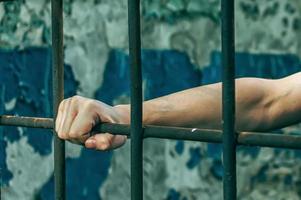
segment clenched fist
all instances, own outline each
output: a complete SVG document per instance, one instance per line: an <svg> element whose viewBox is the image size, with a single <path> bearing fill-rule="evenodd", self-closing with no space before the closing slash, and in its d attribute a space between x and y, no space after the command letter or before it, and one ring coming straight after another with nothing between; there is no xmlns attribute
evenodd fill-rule
<svg viewBox="0 0 301 200"><path fill-rule="evenodd" d="M113 107L103 103L99 101L86 98L79 96L75 96L64 100L60 103L55 125L55 129L61 139L68 140L74 143L83 144L88 148L100 150L108 150L113 149L119 147L124 144L126 140L126 136L117 135L113 135L106 133L96 134L90 137L90 132L95 125L102 122L125 124L129 124L129 109L125 106L117 106Z"/></svg>

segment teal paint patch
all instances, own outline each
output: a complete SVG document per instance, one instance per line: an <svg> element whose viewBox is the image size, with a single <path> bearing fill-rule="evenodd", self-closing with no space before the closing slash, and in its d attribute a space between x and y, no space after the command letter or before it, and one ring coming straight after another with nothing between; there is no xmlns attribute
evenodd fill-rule
<svg viewBox="0 0 301 200"><path fill-rule="evenodd" d="M179 19L186 18L192 18L202 16L208 18L214 22L218 23L219 19L220 9L220 1L216 0L209 1L207 0L173 0L161 1L148 0L142 1L143 9L143 15L146 19L155 18L172 23Z"/></svg>

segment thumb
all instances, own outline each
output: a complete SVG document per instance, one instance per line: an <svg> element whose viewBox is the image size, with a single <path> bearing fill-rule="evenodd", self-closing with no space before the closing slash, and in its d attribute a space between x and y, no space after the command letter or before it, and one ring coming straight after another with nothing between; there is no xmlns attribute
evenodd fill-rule
<svg viewBox="0 0 301 200"><path fill-rule="evenodd" d="M98 150L102 150L102 151L106 150L110 150L115 149L123 145L126 141L126 136L118 135L114 135L107 133L103 134L97 134L90 137L85 141L85 144L86 148L94 149Z"/></svg>

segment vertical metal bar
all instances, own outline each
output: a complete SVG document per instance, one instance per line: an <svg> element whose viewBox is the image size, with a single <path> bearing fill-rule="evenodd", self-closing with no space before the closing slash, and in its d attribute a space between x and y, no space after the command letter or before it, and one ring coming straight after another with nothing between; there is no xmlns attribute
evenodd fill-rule
<svg viewBox="0 0 301 200"><path fill-rule="evenodd" d="M223 109L223 116L222 114L223 122L223 157L224 171L223 184L224 200L236 200L237 193L236 184L236 145L235 122L235 57L235 15L234 13L235 9L234 0L222 0L222 54L223 76L223 95L222 99Z"/></svg>
<svg viewBox="0 0 301 200"><path fill-rule="evenodd" d="M130 65L131 69L131 200L143 200L143 146L142 111L142 81L141 58L140 17L140 0L128 0L128 3L129 43Z"/></svg>
<svg viewBox="0 0 301 200"><path fill-rule="evenodd" d="M56 117L59 104L64 98L64 67L63 62L64 64L63 51L63 4L62 0L51 0L52 18L52 46L53 80L53 110L54 120ZM54 166L55 188L55 200L65 200L65 145L64 141L58 138L56 133L54 136Z"/></svg>
<svg viewBox="0 0 301 200"><path fill-rule="evenodd" d="M0 200L2 199L2 189L3 185L2 178L2 166L0 166ZM4 151L4 149L2 145L0 143L0 150L3 151ZM0 135L2 135L1 132Z"/></svg>

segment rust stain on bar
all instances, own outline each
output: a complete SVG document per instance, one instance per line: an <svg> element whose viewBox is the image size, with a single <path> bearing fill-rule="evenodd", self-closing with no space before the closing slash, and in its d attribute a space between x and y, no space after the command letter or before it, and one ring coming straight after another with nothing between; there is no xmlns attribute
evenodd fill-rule
<svg viewBox="0 0 301 200"><path fill-rule="evenodd" d="M144 138L174 139L179 140L197 141L213 143L222 143L222 131L218 130L214 130L193 128L172 127L166 126L162 126L144 125L143 128ZM301 149L301 135L287 135L271 133L257 132L242 132L238 133L237 142L239 145L256 146L278 148ZM0 115L0 125L11 126L19 126L32 128L36 128L53 129L53 118L40 118ZM93 128L93 133L105 133L109 132L115 135L126 135L130 139L130 125L126 124L119 124L103 123L99 124Z"/></svg>
<svg viewBox="0 0 301 200"><path fill-rule="evenodd" d="M0 116L0 124L10 126L22 126L26 127L37 128L52 129L53 127L53 119L47 118L37 118L27 117L9 116Z"/></svg>
<svg viewBox="0 0 301 200"><path fill-rule="evenodd" d="M242 145L257 146L267 147L278 148L301 149L301 135L289 135L270 133L266 133L246 132L240 132L237 140L238 144Z"/></svg>

